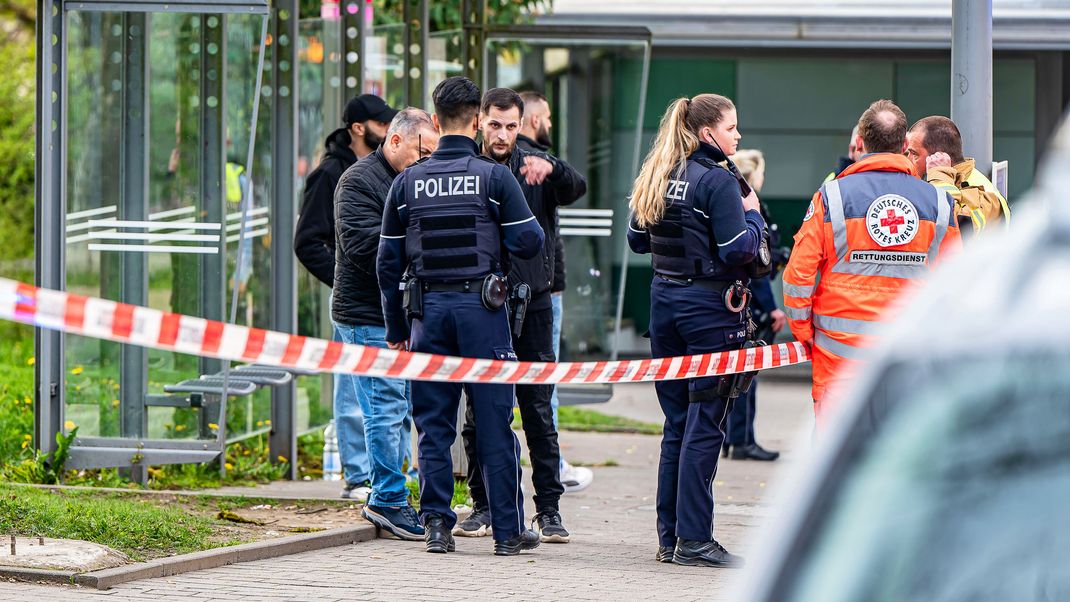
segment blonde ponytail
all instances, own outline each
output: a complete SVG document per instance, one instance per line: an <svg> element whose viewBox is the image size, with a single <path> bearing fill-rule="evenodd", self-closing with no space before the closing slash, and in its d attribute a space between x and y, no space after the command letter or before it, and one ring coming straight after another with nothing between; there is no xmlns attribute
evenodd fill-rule
<svg viewBox="0 0 1070 602"><path fill-rule="evenodd" d="M727 110L735 109L733 103L725 97L713 94L701 94L691 99L684 97L671 102L660 122L657 135L634 183L629 205L640 227L646 228L659 223L664 215L666 207L665 197L669 180L674 170L679 178L686 166L686 159L698 148L700 143L697 133L703 127L716 125Z"/></svg>
<svg viewBox="0 0 1070 602"><path fill-rule="evenodd" d="M654 143L645 160L633 186L633 191L630 201L630 209L635 214L639 227L646 228L659 222L665 213L665 200L670 174L673 170L681 171L685 165L686 159L700 145L697 136L686 127L686 115L690 101L686 98L679 98L670 105L662 118Z"/></svg>

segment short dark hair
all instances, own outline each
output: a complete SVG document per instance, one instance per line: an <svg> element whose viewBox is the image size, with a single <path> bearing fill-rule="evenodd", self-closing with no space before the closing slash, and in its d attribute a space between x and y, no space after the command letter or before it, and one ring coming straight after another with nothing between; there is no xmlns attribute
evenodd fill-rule
<svg viewBox="0 0 1070 602"><path fill-rule="evenodd" d="M445 129L464 124L476 117L480 106L480 91L477 85L471 80L462 76L452 76L439 83L433 91L432 98L436 113L441 127Z"/></svg>
<svg viewBox="0 0 1070 602"><path fill-rule="evenodd" d="M521 117L523 117L524 111L524 101L518 93L509 88L493 88L485 92L482 100L481 109L482 113L487 114L492 106L502 110L508 110L514 107L518 108Z"/></svg>
<svg viewBox="0 0 1070 602"><path fill-rule="evenodd" d="M906 117L902 110L890 100L881 99L872 103L862 115L858 121L859 134L863 141L866 153L876 153L881 152L902 153L907 128Z"/></svg>
<svg viewBox="0 0 1070 602"><path fill-rule="evenodd" d="M953 164L958 164L965 161L960 130L952 120L943 116L930 116L921 119L911 126L910 131L922 134L922 147L930 154L941 152L948 154Z"/></svg>

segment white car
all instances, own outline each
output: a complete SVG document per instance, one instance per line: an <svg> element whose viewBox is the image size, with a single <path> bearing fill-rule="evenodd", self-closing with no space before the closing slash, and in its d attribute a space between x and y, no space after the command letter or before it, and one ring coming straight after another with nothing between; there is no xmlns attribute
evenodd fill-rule
<svg viewBox="0 0 1070 602"><path fill-rule="evenodd" d="M864 371L854 380L841 412L826 431L818 433L812 460L797 478L797 486L782 492L780 520L765 532L737 599L751 601L1070 601L1070 191L1070 127L1062 127L1029 199L1018 204L1011 231L968 242L964 254L941 267L898 319L890 325Z"/></svg>

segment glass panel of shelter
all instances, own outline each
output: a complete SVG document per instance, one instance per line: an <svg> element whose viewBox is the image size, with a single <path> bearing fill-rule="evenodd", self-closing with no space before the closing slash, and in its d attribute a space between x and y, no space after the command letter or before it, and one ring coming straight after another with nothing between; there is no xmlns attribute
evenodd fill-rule
<svg viewBox="0 0 1070 602"><path fill-rule="evenodd" d="M189 13L100 12L71 10L68 14L68 91L66 134L66 287L72 292L216 320L227 320L232 285L239 284L238 323L267 327L268 242L264 230L270 220L269 136L256 144L255 171L247 165L264 16L251 14L225 15ZM219 400L181 404L167 389L175 384L223 369L221 361L68 335L66 339L65 431L78 427L80 436L143 439L215 439L223 421ZM243 433L270 416L270 397L259 393L245 402L228 404L227 419ZM241 210L247 211L245 264L235 280ZM262 110L259 132L268 132L266 112ZM247 194L243 184L252 175L253 185Z"/></svg>

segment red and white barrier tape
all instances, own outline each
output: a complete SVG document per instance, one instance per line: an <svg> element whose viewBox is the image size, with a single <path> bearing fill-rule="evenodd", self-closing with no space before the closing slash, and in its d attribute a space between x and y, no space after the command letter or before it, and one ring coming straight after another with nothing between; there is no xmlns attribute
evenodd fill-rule
<svg viewBox="0 0 1070 602"><path fill-rule="evenodd" d="M657 381L714 376L800 364L810 360L808 348L798 342L699 355L643 360L548 363L466 358L399 351L342 343L246 327L36 287L0 277L0 318L73 334L177 352L235 361L327 372L433 381L532 384L590 384Z"/></svg>

